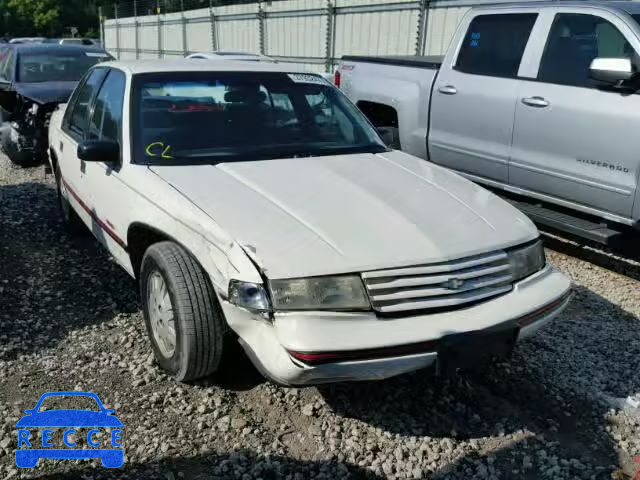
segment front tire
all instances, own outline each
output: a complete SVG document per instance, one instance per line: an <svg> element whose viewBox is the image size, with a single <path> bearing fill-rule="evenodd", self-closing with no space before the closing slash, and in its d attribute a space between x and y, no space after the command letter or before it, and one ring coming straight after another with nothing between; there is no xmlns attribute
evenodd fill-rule
<svg viewBox="0 0 640 480"><path fill-rule="evenodd" d="M142 263L140 277L141 296L145 321L155 357L162 368L180 381L188 381L212 375L218 369L223 353L224 338L226 327L222 311L205 271L185 249L173 242L166 241L154 244L146 251Z"/></svg>
<svg viewBox="0 0 640 480"><path fill-rule="evenodd" d="M38 165L39 163L36 157L32 151L26 151L20 150L16 144L10 139L10 133L6 133L2 141L2 148L4 152L10 160L13 163L18 166L25 167L30 167Z"/></svg>

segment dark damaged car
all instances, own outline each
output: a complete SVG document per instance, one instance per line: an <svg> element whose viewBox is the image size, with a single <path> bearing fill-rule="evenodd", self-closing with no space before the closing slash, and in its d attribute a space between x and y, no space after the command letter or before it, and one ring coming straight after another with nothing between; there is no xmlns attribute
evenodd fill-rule
<svg viewBox="0 0 640 480"><path fill-rule="evenodd" d="M46 157L47 147L47 132L50 115L59 104L66 102L82 75L93 65L112 58L106 51L100 48L51 44L18 44L2 46L0 65L0 104L2 116L5 127L2 132L2 149L14 163L24 165L40 163Z"/></svg>

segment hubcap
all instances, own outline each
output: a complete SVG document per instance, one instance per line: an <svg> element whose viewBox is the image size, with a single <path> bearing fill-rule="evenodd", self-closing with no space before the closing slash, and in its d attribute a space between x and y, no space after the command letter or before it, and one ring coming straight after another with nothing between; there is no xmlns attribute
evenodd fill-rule
<svg viewBox="0 0 640 480"><path fill-rule="evenodd" d="M176 343L175 323L172 304L165 282L161 274L157 271L153 271L149 277L147 288L147 302L149 318L152 332L155 341L164 357L170 358L174 355Z"/></svg>

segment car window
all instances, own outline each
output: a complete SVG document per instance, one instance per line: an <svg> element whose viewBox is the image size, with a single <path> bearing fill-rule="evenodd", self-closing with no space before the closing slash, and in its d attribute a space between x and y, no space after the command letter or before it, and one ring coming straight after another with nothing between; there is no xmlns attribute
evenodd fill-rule
<svg viewBox="0 0 640 480"><path fill-rule="evenodd" d="M538 79L545 82L584 87L596 87L601 83L590 78L589 69L592 60L597 57L614 58L629 58L637 65L636 55L634 49L616 27L602 17L586 14L558 14L555 18L549 35L538 73Z"/></svg>
<svg viewBox="0 0 640 480"><path fill-rule="evenodd" d="M471 74L516 78L524 50L537 17L535 13L526 14L514 14L480 15L474 18L470 24L462 45L454 69Z"/></svg>
<svg viewBox="0 0 640 480"><path fill-rule="evenodd" d="M12 49L7 49L6 55L4 56L0 65L0 77L4 78L4 79L12 81L13 79L14 50Z"/></svg>
<svg viewBox="0 0 640 480"><path fill-rule="evenodd" d="M90 102L105 75L105 69L99 68L90 72L86 78L76 89L69 105L68 116L66 120L66 129L71 134L82 137L84 134L87 125Z"/></svg>
<svg viewBox="0 0 640 480"><path fill-rule="evenodd" d="M103 61L109 60L110 56L105 52L81 52L79 54L75 53L52 52L40 53L22 53L18 59L18 64L17 68L18 72L17 81L31 83L61 81L78 81L87 70L92 66Z"/></svg>
<svg viewBox="0 0 640 480"><path fill-rule="evenodd" d="M101 88L96 98L94 110L89 128L88 139L105 139L114 140L120 142L122 131L122 114L126 80L124 73L118 70L111 70L103 83Z"/></svg>

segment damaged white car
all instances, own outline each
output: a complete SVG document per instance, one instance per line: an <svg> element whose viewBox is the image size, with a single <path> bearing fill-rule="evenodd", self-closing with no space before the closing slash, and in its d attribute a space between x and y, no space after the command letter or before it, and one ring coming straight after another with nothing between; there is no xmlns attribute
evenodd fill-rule
<svg viewBox="0 0 640 480"><path fill-rule="evenodd" d="M537 230L526 217L495 195L444 169L407 154L387 149L374 129L345 96L319 76L283 64L193 61L113 62L94 67L79 84L68 105L53 114L50 132L50 162L56 177L62 213L70 228L88 226L128 273L139 280L144 314L157 362L179 380L191 380L215 373L224 355L226 339L237 339L261 373L276 382L291 385L385 378L435 364L444 373L475 364L491 355L508 355L517 340L526 337L559 313L569 300L570 281L546 263Z"/></svg>

